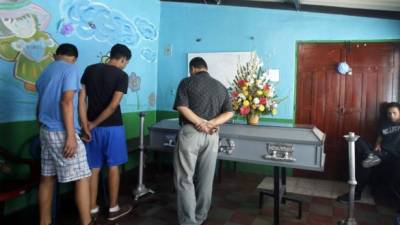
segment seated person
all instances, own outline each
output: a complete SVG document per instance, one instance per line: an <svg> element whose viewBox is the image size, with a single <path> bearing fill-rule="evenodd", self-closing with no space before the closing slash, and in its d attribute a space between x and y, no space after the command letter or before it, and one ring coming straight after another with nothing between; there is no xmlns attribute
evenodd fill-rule
<svg viewBox="0 0 400 225"><path fill-rule="evenodd" d="M382 171L392 171L381 175L388 175L389 181L398 181L400 172L400 103L392 102L387 105L386 110L386 120L380 125L379 134L374 147L364 139L360 138L355 142L356 158L356 177L357 183L354 200L356 201L361 200L361 194L370 179L371 170ZM337 201L344 203L349 201L349 193L337 197Z"/></svg>

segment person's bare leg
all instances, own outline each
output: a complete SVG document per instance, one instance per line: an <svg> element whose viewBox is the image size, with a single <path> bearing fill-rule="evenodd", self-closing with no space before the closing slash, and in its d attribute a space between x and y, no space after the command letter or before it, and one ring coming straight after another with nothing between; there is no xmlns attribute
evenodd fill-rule
<svg viewBox="0 0 400 225"><path fill-rule="evenodd" d="M100 168L93 168L95 169L91 169L92 174L90 178L90 209L93 209L97 207L97 203L98 187L99 178Z"/></svg>
<svg viewBox="0 0 400 225"><path fill-rule="evenodd" d="M111 208L115 207L118 203L118 199L119 191L120 180L119 167L117 166L113 166L109 168L109 173L108 184L109 190L110 208Z"/></svg>
<svg viewBox="0 0 400 225"><path fill-rule="evenodd" d="M77 207L79 212L81 225L87 225L91 222L90 209L90 195L89 186L90 180L89 182L90 177L86 177L79 180L75 182L75 199Z"/></svg>
<svg viewBox="0 0 400 225"><path fill-rule="evenodd" d="M40 221L40 225L48 225L52 223L51 212L52 200L55 182L56 181L55 176L41 176L40 180L38 196L39 206Z"/></svg>

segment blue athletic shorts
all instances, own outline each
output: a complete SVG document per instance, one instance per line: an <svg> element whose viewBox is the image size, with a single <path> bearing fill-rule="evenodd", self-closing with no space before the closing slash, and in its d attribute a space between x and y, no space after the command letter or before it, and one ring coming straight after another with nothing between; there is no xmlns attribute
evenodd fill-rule
<svg viewBox="0 0 400 225"><path fill-rule="evenodd" d="M92 136L92 140L88 143L86 143L87 155L89 166L91 168L100 168L104 166L108 166L108 167L121 165L127 162L128 158L126 141L125 130L123 126L111 126L109 127L98 127L94 128L91 132Z"/></svg>

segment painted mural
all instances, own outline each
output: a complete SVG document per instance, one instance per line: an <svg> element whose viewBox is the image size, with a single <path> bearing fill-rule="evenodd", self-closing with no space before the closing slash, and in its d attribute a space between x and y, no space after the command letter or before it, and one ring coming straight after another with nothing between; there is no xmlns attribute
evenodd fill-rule
<svg viewBox="0 0 400 225"><path fill-rule="evenodd" d="M158 41L158 31L156 26L145 18L138 17L133 20L129 20L128 16L107 6L107 5L89 0L63 0L60 5L60 9L62 18L58 23L58 32L66 36L75 35L84 40L94 40L101 42L115 43L116 42L125 44L133 48L140 44L142 39L146 41ZM153 49L145 47L140 50L140 57L148 63L156 63L157 52Z"/></svg>
<svg viewBox="0 0 400 225"><path fill-rule="evenodd" d="M157 29L154 24L153 24L144 18L140 18L140 17L135 19L135 24L138 28L139 31L141 35L144 39L154 41L158 39L158 34Z"/></svg>
<svg viewBox="0 0 400 225"><path fill-rule="evenodd" d="M58 43L72 43L76 45L79 51L78 65L82 72L88 65L99 62L107 62L109 55L108 51L116 43L126 44L133 52L133 57L125 70L129 77L129 89L127 95L122 99L121 108L124 113L146 110L155 110L156 104L157 56L158 49L160 4L158 0L135 1L125 0L118 1L70 0L51 1L43 0L0 0L0 123L20 121L35 120L35 114L37 95L34 88L36 80L46 66L53 61L53 55Z"/></svg>
<svg viewBox="0 0 400 225"><path fill-rule="evenodd" d="M129 20L127 16L120 12L115 10L104 4L88 0L62 0L60 4L61 18L58 28L60 32L66 35L76 35L84 40L89 40L93 39L99 42L118 43L122 43L134 48L139 44L140 40L139 32L137 30L134 24Z"/></svg>
<svg viewBox="0 0 400 225"><path fill-rule="evenodd" d="M50 21L50 14L44 9L28 0L0 0L0 57L5 60L15 62L13 74L16 78L22 81L26 90L31 91L35 91L35 83L38 77L46 66L53 61L52 56L56 48L56 43L49 33L44 32Z"/></svg>
<svg viewBox="0 0 400 225"><path fill-rule="evenodd" d="M153 50L149 48L143 48L140 53L141 58L149 63L155 63L156 61L157 56L157 52L156 52Z"/></svg>
<svg viewBox="0 0 400 225"><path fill-rule="evenodd" d="M148 97L148 103L150 107L155 107L156 105L156 94L153 92L151 92Z"/></svg>
<svg viewBox="0 0 400 225"><path fill-rule="evenodd" d="M132 72L129 77L129 87L130 91L134 92L136 96L136 105L138 110L140 110L141 106L140 105L140 98L139 93L141 85L141 77L139 76L134 72Z"/></svg>

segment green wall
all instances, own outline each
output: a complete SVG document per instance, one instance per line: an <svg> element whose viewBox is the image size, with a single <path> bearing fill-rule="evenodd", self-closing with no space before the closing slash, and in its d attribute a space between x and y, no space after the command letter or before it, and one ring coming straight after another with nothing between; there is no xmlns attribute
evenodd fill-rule
<svg viewBox="0 0 400 225"><path fill-rule="evenodd" d="M127 138L128 139L139 137L139 128L140 126L139 113L135 112L133 113L129 113L123 114L123 118L124 124L126 130ZM147 113L146 111L145 123L145 127L144 131L146 136L148 134L148 130L147 128L153 125L156 121L156 112L154 111L148 111ZM127 164L125 165L125 169L131 169L137 166L138 164L138 153L134 153L129 155L129 160Z"/></svg>

